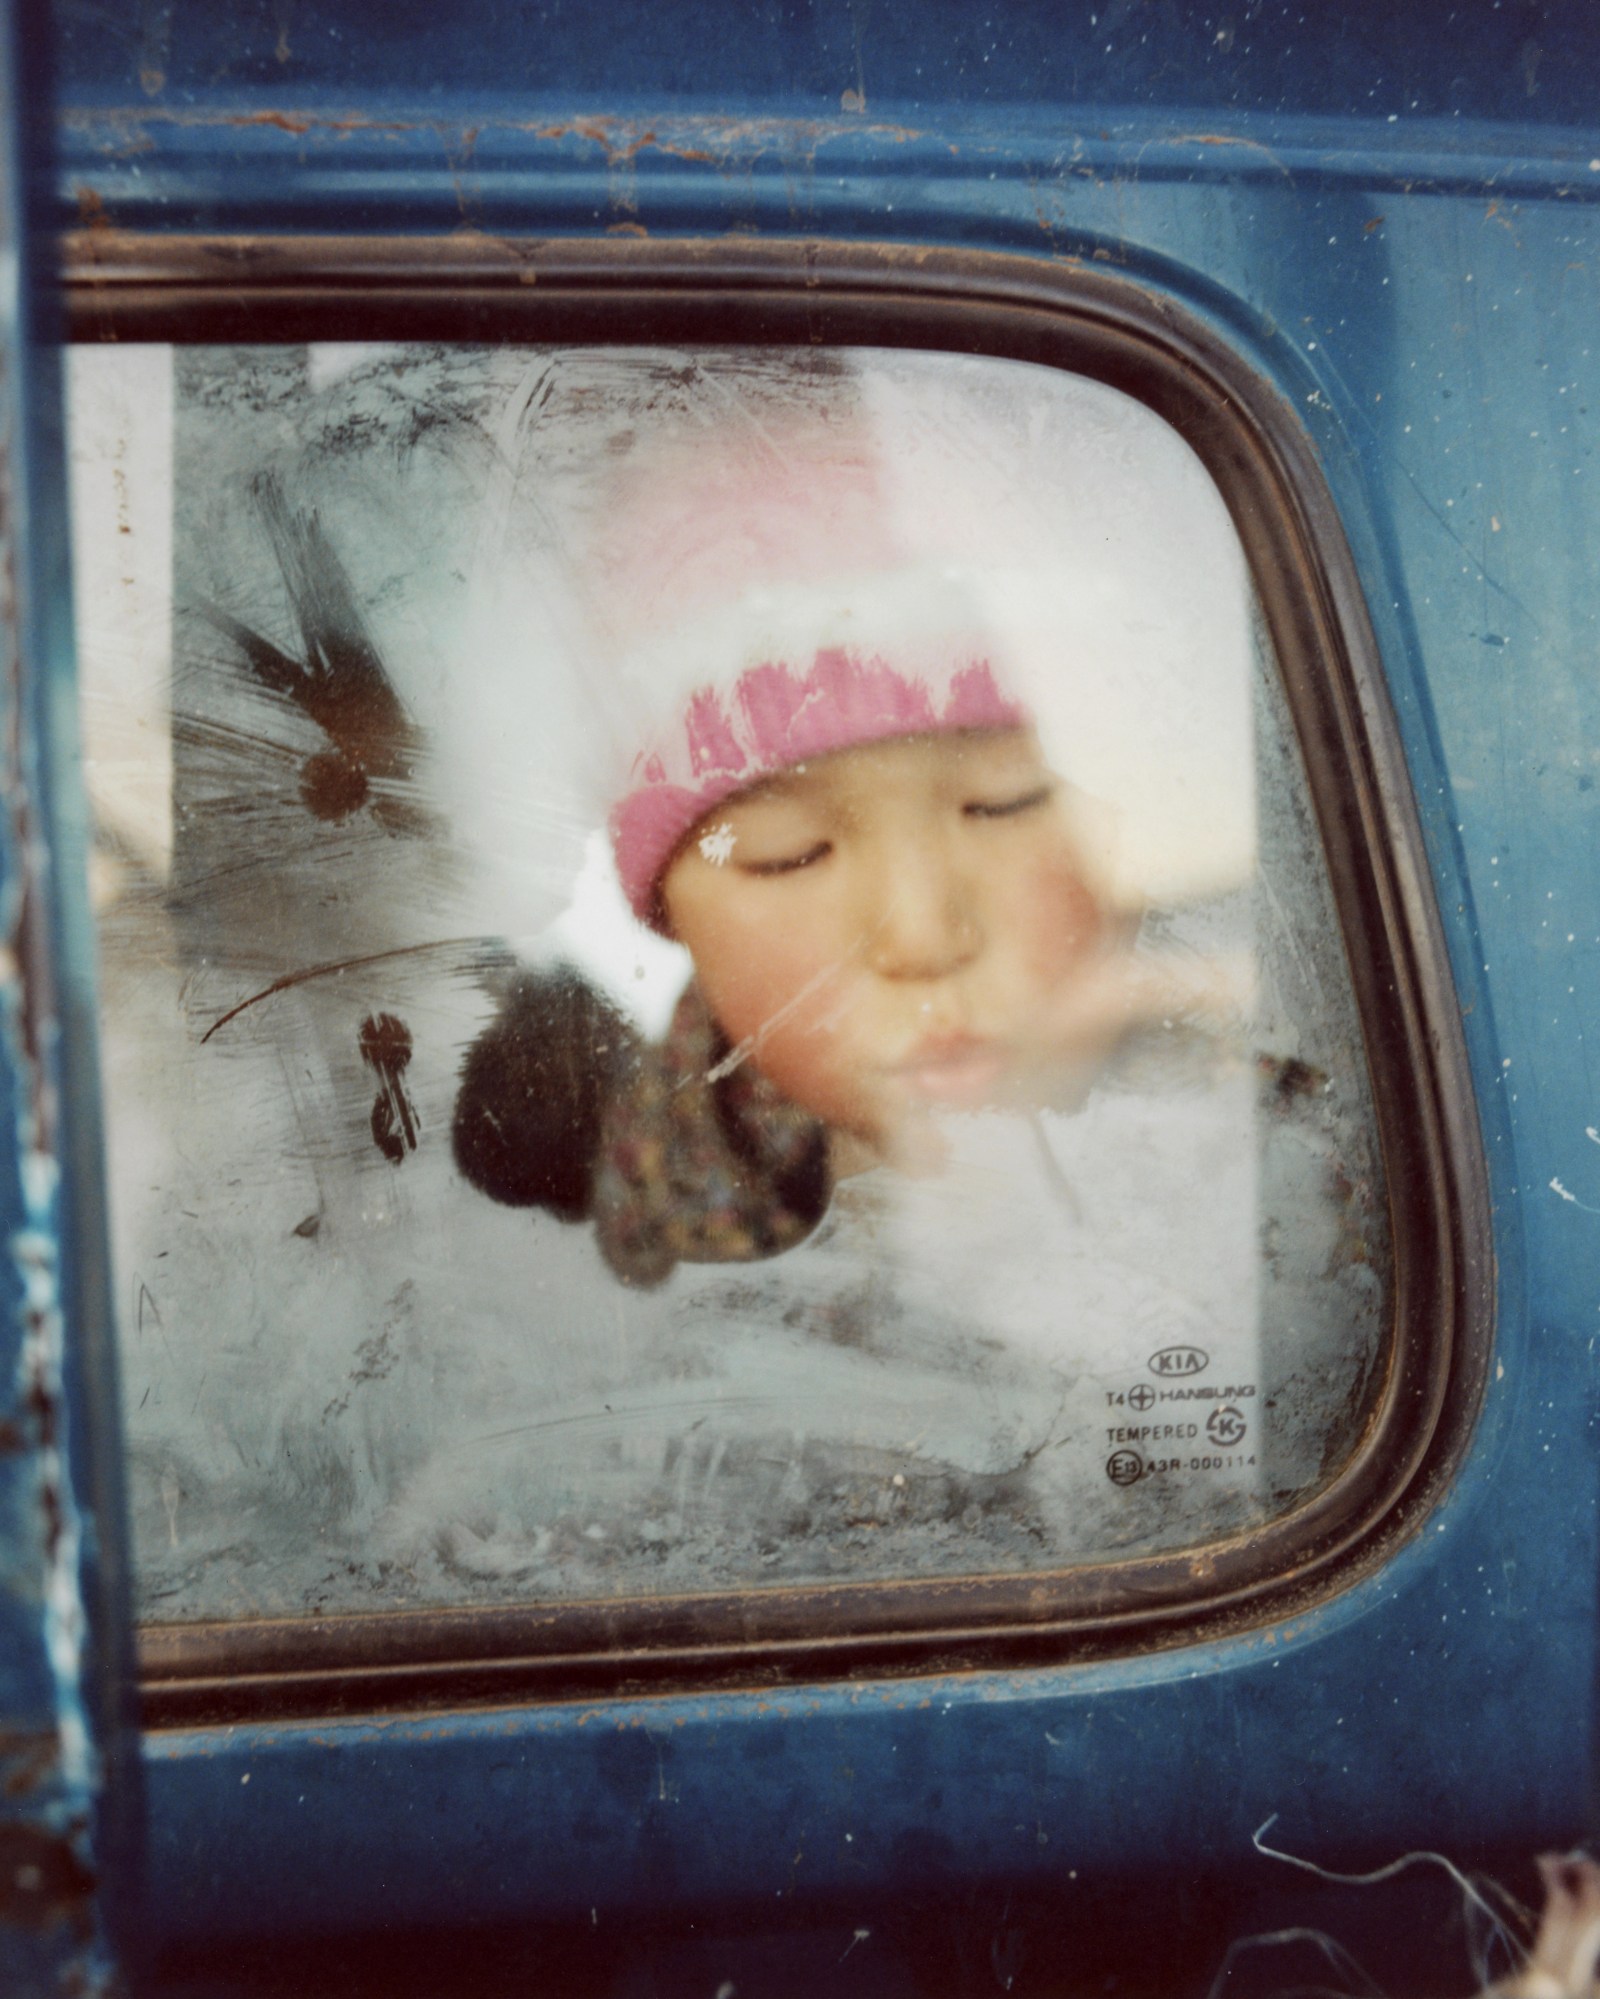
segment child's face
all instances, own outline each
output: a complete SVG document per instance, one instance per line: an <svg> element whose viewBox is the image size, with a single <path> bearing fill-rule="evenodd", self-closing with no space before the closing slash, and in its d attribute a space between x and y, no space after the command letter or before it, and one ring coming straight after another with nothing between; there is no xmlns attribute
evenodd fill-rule
<svg viewBox="0 0 1600 1999"><path fill-rule="evenodd" d="M721 1027L787 1097L882 1158L913 1167L939 1155L935 1115L943 1109L1035 1100L1032 1087L1052 1058L1062 995L1100 948L1108 920L1089 884L1068 823L1066 803L1030 729L910 737L843 750L784 772L724 802L696 827L664 874L661 892L671 928L693 957L700 989Z"/></svg>

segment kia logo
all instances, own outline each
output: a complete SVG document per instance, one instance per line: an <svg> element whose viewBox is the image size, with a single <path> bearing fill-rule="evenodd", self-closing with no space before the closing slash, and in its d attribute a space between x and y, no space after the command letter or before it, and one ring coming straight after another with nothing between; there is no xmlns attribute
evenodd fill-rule
<svg viewBox="0 0 1600 1999"><path fill-rule="evenodd" d="M1203 1350L1193 1346L1177 1345L1160 1350L1149 1358L1148 1367L1153 1374L1165 1378L1193 1376L1203 1372L1209 1364L1209 1355Z"/></svg>

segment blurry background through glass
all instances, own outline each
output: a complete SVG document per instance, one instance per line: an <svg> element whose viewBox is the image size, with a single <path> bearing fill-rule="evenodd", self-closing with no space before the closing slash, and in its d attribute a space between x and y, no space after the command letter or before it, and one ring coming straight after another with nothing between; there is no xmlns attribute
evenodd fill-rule
<svg viewBox="0 0 1600 1999"><path fill-rule="evenodd" d="M1205 468L1143 404L1101 385L1030 365L938 353L340 347L75 349L70 366L75 542L120 1333L142 1616L163 1621L1038 1570L1193 1545L1279 1515L1339 1469L1359 1434L1387 1333L1390 1242L1360 1033L1300 765L1236 536Z"/></svg>

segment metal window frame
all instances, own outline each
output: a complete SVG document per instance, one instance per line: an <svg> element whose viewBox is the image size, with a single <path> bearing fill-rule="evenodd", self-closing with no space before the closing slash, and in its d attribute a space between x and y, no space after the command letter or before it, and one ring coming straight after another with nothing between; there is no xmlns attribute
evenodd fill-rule
<svg viewBox="0 0 1600 1999"><path fill-rule="evenodd" d="M954 249L736 241L142 237L101 230L67 237L63 277L72 339L265 345L314 340L917 347L1029 361L1092 377L1134 395L1180 432L1212 472L1240 534L1282 673L1339 912L1372 1076L1396 1270L1383 1377L1356 1450L1323 1488L1263 1527L1171 1553L1020 1575L779 1588L659 1598L145 1626L137 1636L146 1727L766 1685L1065 1662L1205 1641L1304 1611L1378 1568L1424 1521L1463 1459L1488 1375L1495 1273L1485 1168L1454 990L1403 755L1354 561L1312 445L1290 404L1209 324L1160 292L1100 267Z"/></svg>

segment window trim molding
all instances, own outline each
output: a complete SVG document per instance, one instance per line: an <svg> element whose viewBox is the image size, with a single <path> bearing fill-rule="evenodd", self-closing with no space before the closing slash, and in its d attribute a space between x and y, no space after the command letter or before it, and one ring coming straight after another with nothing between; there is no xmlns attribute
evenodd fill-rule
<svg viewBox="0 0 1600 1999"><path fill-rule="evenodd" d="M1496 1283L1487 1178L1460 1019L1410 782L1354 560L1311 442L1292 407L1219 333L1164 294L1097 265L961 250L805 242L428 238L158 238L89 230L63 240L66 314L72 340L271 345L313 339L906 346L1027 360L1089 376L1131 393L1185 436L1218 482L1248 557L1297 733L1344 935L1371 1072L1395 1253L1386 1374L1359 1445L1325 1488L1262 1527L1178 1552L1029 1574L762 1589L702 1595L146 1626L137 1634L146 1727L762 1685L1076 1661L1206 1641L1303 1612L1371 1573L1419 1528L1462 1464L1487 1380Z"/></svg>

